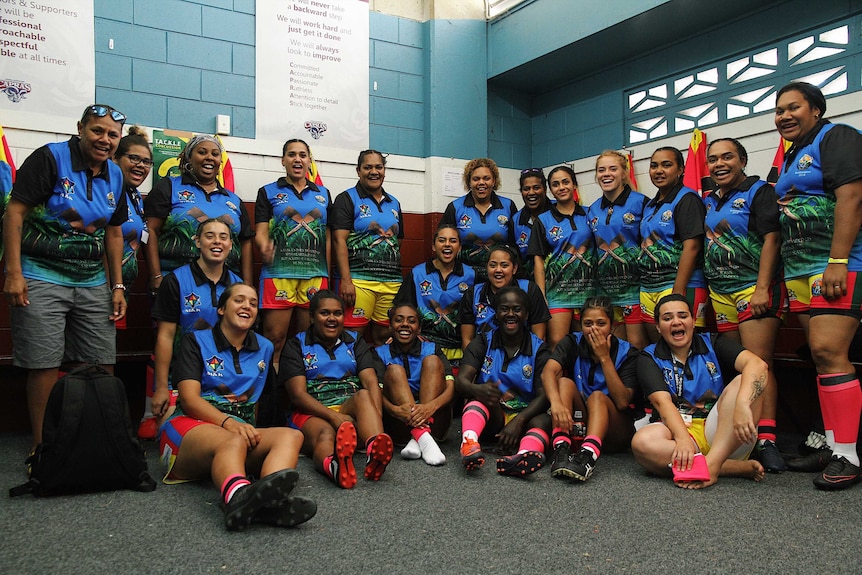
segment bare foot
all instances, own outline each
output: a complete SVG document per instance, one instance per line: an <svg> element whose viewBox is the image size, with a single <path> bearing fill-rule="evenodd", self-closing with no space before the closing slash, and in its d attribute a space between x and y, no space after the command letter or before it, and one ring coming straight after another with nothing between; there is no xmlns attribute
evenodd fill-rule
<svg viewBox="0 0 862 575"><path fill-rule="evenodd" d="M746 460L742 461L734 460L727 460L723 465L721 471L722 475L752 479L756 482L760 482L764 478L765 474L764 468L760 462L755 460Z"/></svg>

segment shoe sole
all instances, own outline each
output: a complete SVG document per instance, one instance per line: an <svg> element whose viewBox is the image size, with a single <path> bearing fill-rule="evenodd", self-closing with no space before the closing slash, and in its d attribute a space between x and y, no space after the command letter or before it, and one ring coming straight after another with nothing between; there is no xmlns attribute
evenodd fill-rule
<svg viewBox="0 0 862 575"><path fill-rule="evenodd" d="M298 481L299 475L295 469L285 469L273 473L252 484L245 488L251 490L243 504L235 508L225 515L225 523L228 530L243 530L252 520L259 510L265 507L277 507L282 501L286 500Z"/></svg>
<svg viewBox="0 0 862 575"><path fill-rule="evenodd" d="M317 510L317 506L316 502L308 498L300 496L289 496L277 507L268 507L260 509L254 519L255 522L282 527L294 527L306 522L315 516Z"/></svg>
<svg viewBox="0 0 862 575"><path fill-rule="evenodd" d="M462 464L466 471L471 472L479 469L485 464L485 457L481 451L477 451L471 454L461 456Z"/></svg>
<svg viewBox="0 0 862 575"><path fill-rule="evenodd" d="M572 478L581 482L585 482L590 478L593 473L593 469L589 469L584 475L576 471L572 471Z"/></svg>
<svg viewBox="0 0 862 575"><path fill-rule="evenodd" d="M335 448L335 453L338 464L338 471L335 479L338 486L345 489L349 489L355 486L357 479L356 471L353 462L353 455L355 451L357 443L357 435L355 427L351 422L344 422L338 428L336 433Z"/></svg>
<svg viewBox="0 0 862 575"><path fill-rule="evenodd" d="M378 435L372 443L372 448L364 472L365 478L374 481L379 481L392 459L394 448L392 440L388 434L383 433Z"/></svg>
<svg viewBox="0 0 862 575"><path fill-rule="evenodd" d="M509 476L522 477L535 472L542 468L544 464L544 455L537 451L529 451L525 453L513 456L497 459L497 472L503 475Z"/></svg>

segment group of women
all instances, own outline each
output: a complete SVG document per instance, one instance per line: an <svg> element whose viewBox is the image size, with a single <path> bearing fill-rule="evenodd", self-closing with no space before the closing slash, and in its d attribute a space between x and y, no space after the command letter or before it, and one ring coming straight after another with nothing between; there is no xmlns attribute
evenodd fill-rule
<svg viewBox="0 0 862 575"><path fill-rule="evenodd" d="M223 148L213 136L195 136L181 153L182 176L161 179L143 201L137 189L150 173L153 154L139 129L120 139L125 116L107 105L88 106L72 141L42 150L23 163L4 218L7 273L5 292L12 306L16 364L33 371L27 394L34 423L44 409L44 381L64 359L112 364L76 343L39 364L19 354L20 342L34 340L32 296L51 283L75 289L84 271L96 308L109 305L115 322L125 315L125 285L136 278L135 250L145 244L157 326L153 395L148 407L161 421L159 436L167 482L181 482L210 475L222 492L226 527L240 530L253 521L293 526L314 516L315 502L291 494L299 452L312 456L316 469L344 489L357 484L353 453L365 450L365 478L379 481L399 444L402 457L440 466L454 398L464 398L460 455L465 469L476 471L485 461L480 442L495 438L501 451L497 472L521 477L542 468L550 452L552 476L587 481L602 451L632 448L638 462L654 474L672 474L679 487L710 486L721 474L759 478L785 467L775 445L775 380L769 367L786 298L807 332L818 374L818 388L830 451L797 463L797 468L818 468L816 487L838 490L860 480L856 442L862 394L847 350L862 317L859 299L862 265L862 136L854 129L825 120L826 102L817 87L795 82L779 91L775 118L780 134L792 143L776 189L746 172L747 152L736 139L715 140L707 151L709 169L718 189L703 199L682 184L684 160L676 148L658 148L650 158L649 175L658 192L650 199L631 189L626 156L610 150L597 157L595 177L603 196L586 209L580 204L575 173L568 167L523 170L519 179L524 209L499 195L500 171L490 158L471 160L464 169L465 196L450 203L432 240L432 259L416 266L402 280L400 246L404 225L400 202L383 188L387 157L372 149L359 153L356 185L332 199L326 188L307 179L312 153L304 140L287 140L281 153L285 175L257 192L253 226L238 196L217 181ZM31 239L29 212L40 206L41 233L71 229L94 244L68 261L52 257L60 251ZM287 427L257 427L258 399L274 385L286 391L292 406ZM710 299L721 337L698 334ZM252 239L264 258L258 291L252 288ZM61 333L87 325L71 303L68 317L57 321ZM104 273L79 261L101 262L104 245L113 291L107 298ZM652 423L634 431L633 420L647 399L653 408ZM82 218L67 222L71 201ZM260 312L262 336L253 330Z"/></svg>

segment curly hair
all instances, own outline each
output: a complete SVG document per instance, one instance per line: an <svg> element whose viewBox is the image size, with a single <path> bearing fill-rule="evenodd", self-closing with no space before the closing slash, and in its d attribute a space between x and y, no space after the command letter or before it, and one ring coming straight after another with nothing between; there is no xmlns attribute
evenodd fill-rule
<svg viewBox="0 0 862 575"><path fill-rule="evenodd" d="M470 192L470 180L473 172L479 168L488 168L491 172L494 179L494 184L492 188L495 191L499 189L500 185L500 174L496 163L491 158L476 158L467 162L464 168L462 179L466 191Z"/></svg>

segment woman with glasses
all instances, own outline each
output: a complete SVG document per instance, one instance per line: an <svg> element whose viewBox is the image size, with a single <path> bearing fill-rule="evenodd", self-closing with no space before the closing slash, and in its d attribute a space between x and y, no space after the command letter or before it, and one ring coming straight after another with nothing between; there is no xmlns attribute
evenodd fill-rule
<svg viewBox="0 0 862 575"><path fill-rule="evenodd" d="M476 158L466 163L463 173L463 184L467 191L466 195L451 202L443 214L441 222L456 225L461 238L461 248L459 260L473 268L477 282L487 281L486 264L492 249L499 245L514 245L512 226L513 217L516 211L514 204L511 200L496 194L500 186L500 177L498 167L491 158Z"/></svg>
<svg viewBox="0 0 862 575"><path fill-rule="evenodd" d="M144 210L150 237L146 247L152 288L157 290L165 274L195 260L198 255L194 242L194 235L199 223L210 218L222 219L231 228L233 248L227 260L228 267L243 278L244 282L250 285L252 280L252 265L254 229L238 195L222 186L218 179L224 148L215 137L203 134L195 136L189 141L180 156L181 176L162 178L144 200Z"/></svg>
<svg viewBox="0 0 862 575"><path fill-rule="evenodd" d="M528 250L532 229L539 214L548 210L551 204L547 196L547 181L543 172L540 168L530 168L522 171L519 180L519 187L524 204L524 208L516 212L513 218L513 231L515 243L522 261L522 276L533 279L534 262L532 257L528 257Z"/></svg>
<svg viewBox="0 0 862 575"><path fill-rule="evenodd" d="M57 380L59 367L63 361L99 364L112 371L116 356L115 322L124 317L126 310L122 272L123 239L122 225L127 219L127 205L122 170L111 161L120 142L126 116L108 105L87 106L77 124L77 134L67 141L48 144L37 149L22 164L4 216L3 235L6 263L5 295L10 306L13 347L13 364L27 370L27 397L34 447L42 441L42 424L49 393Z"/></svg>

